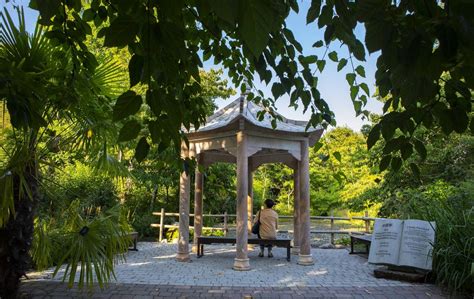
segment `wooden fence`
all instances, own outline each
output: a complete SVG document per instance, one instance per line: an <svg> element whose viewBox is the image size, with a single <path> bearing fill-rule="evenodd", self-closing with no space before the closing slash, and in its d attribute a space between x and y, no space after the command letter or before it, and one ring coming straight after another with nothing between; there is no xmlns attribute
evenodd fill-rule
<svg viewBox="0 0 474 299"><path fill-rule="evenodd" d="M345 217L327 216L310 216L311 220L330 220L330 229L322 230L309 230L313 234L331 234L331 244L334 244L334 240L335 234L347 234L352 233L357 234L370 233L371 223L376 218L368 217L368 212L366 211L364 216ZM164 228L179 228L179 225L172 225L164 224L165 217L179 217L179 213L173 213L167 212L162 208L160 212L153 212L153 215L160 217L160 223L155 223L151 224L151 227L159 228L159 240L161 243L164 233ZM235 218L236 214L228 214L226 212L223 214L203 214L202 217L208 217L223 218L223 227L203 227L203 229L210 230L219 230L224 232L225 236L229 230L229 218ZM335 230L335 221L364 221L364 231L339 230ZM279 215L279 219L293 219L293 216ZM293 233L293 230L279 230L280 233ZM189 217L194 217L194 214L190 214ZM190 229L194 229L194 227L190 225Z"/></svg>

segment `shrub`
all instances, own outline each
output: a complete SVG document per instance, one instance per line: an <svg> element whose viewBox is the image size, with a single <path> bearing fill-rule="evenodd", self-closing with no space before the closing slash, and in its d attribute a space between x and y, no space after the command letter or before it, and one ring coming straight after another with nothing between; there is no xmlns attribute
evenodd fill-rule
<svg viewBox="0 0 474 299"><path fill-rule="evenodd" d="M100 286L105 282L109 281L113 272L113 266L116 261L122 258L131 242L127 234L131 229L125 219L123 211L119 205L107 210L102 210L92 215L81 216L82 212L80 200L76 200L56 218L42 219L36 218L35 223L34 237L31 251L31 255L37 269L41 270L56 265L55 276L63 263L67 264L66 271L62 274L64 279L68 279L70 287L74 281L77 271L79 275L79 286L86 285L91 286L95 275Z"/></svg>
<svg viewBox="0 0 474 299"><path fill-rule="evenodd" d="M141 237L151 237L158 236L159 232L159 228L155 228L151 227L152 222L153 223L157 223L157 217L152 215L151 213L148 213L140 215L135 215L132 219L131 223L130 223L133 228L134 231L138 232Z"/></svg>
<svg viewBox="0 0 474 299"><path fill-rule="evenodd" d="M154 193L145 184L141 184L138 180L133 182L133 187L124 194L124 200L123 204L127 212L127 218L134 230L138 232L141 237L153 237L158 235L159 229L150 227L150 224L159 222L159 217L153 215L152 213L160 210L154 207L158 204L153 201Z"/></svg>
<svg viewBox="0 0 474 299"><path fill-rule="evenodd" d="M337 238L335 240L335 244L338 245L342 245L346 246L350 245L350 237L346 236L341 236L343 237Z"/></svg>
<svg viewBox="0 0 474 299"><path fill-rule="evenodd" d="M179 230L176 228L169 228L165 233L166 239L170 242L179 238ZM224 231L220 230L203 229L202 232L202 236L214 236L223 237L224 235ZM194 230L190 230L189 235L189 239L191 243L194 237Z"/></svg>
<svg viewBox="0 0 474 299"><path fill-rule="evenodd" d="M106 210L116 205L118 202L117 190L112 179L104 175L98 174L90 167L78 162L70 165L48 177L45 175L45 182L42 187L43 198L40 203L39 210L39 215L43 215L47 217L59 215L62 211L66 210L74 200L78 200L80 209L83 215L102 210Z"/></svg>
<svg viewBox="0 0 474 299"><path fill-rule="evenodd" d="M431 185L417 194L412 200L408 201L403 212L406 218L416 218L436 222L436 238L433 251L433 271L438 282L446 286L453 292L461 291L474 292L474 182L464 182L460 187L456 188L440 182Z"/></svg>
<svg viewBox="0 0 474 299"><path fill-rule="evenodd" d="M165 238L166 238L168 242L170 242L179 238L179 230L176 228L170 228L166 230L165 234ZM190 232L190 240L192 236Z"/></svg>

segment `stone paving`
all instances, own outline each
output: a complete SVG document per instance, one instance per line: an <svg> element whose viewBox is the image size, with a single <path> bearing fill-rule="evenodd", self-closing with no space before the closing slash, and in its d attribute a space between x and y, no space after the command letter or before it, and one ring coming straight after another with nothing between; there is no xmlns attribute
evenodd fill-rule
<svg viewBox="0 0 474 299"><path fill-rule="evenodd" d="M379 287L257 287L227 287L168 285L120 284L112 284L103 290L80 290L76 288L68 289L66 285L58 282L48 281L31 281L22 283L20 298L100 298L141 299L164 298L246 298L274 298L278 299L309 298L377 298L383 299L392 298L406 299L425 298L436 299L445 297L437 288L428 285L395 287L391 286Z"/></svg>
<svg viewBox="0 0 474 299"><path fill-rule="evenodd" d="M325 296L360 297L383 296L405 298L412 296L424 298L443 297L441 291L432 285L420 285L375 278L373 274L374 266L368 264L366 258L356 255L349 255L346 249L311 249L315 262L314 266L297 266L297 256L292 256L291 262L286 262L286 249L274 248L274 258L258 258L258 248L249 251L251 270L242 272L232 270L235 248L230 245L217 245L205 246L205 255L198 259L193 253L191 263L182 263L175 261L174 257L177 249L175 244L139 243L137 252L128 252L126 263L115 266L117 279L108 291L97 293L93 296L128 295L164 296L169 292L163 290L174 290L179 293L171 292L171 296L192 298L194 293L204 297L213 296L235 295L240 298L247 294L275 298L281 295L286 298L297 297L299 291L301 296L318 297ZM51 281L51 271L46 271L40 275L41 280L22 283L24 292L34 297L52 294L66 294L64 285ZM74 288L68 296L82 295ZM44 292L36 293L32 290L43 290L37 285L46 286ZM140 294L143 289L147 290L146 294ZM57 277L52 280L62 279Z"/></svg>

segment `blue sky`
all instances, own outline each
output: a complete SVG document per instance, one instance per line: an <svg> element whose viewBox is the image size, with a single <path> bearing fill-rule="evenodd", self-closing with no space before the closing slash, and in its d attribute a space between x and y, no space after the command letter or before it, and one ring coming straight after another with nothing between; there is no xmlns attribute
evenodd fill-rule
<svg viewBox="0 0 474 299"><path fill-rule="evenodd" d="M334 112L338 126L348 126L354 130L358 131L365 122L360 117L356 117L350 97L349 87L346 81L345 76L350 69L349 63L340 73L336 71L337 64L327 59L327 63L323 73L318 74L319 78L318 87L322 96L328 103L330 107ZM292 13L287 20L287 27L292 30L297 40L302 44L305 55L309 55L314 54L321 58L326 48L312 48L312 44L318 40L323 39L324 30L318 29L316 22L306 26L306 13L310 5L311 0L299 0L300 11L299 14ZM288 118L301 120L305 120L309 119L309 111L305 115L300 107L298 110L289 107L289 96L284 96L278 100L276 105L279 113ZM364 66L366 73L366 79L363 80L369 87L372 94L376 88L374 88L375 82L374 75L376 68L377 53L367 56L367 61L360 63ZM17 5L24 5L26 22L30 32L32 33L37 16L37 12L27 8L28 0L16 0L13 3ZM348 58L348 52L346 47L340 47L340 43L334 42L330 47L330 51L337 51L339 58ZM369 98L368 104L365 109L377 113L381 113L382 105L373 98ZM270 88L259 82L254 82L255 86L263 91L269 98L271 94ZM357 35L363 42L364 30L362 26L358 26L356 32ZM233 99L217 100L218 107L222 107L230 103ZM219 68L209 61L205 63L205 69L214 68ZM5 5L3 0L1 6L6 6L10 9L12 7L12 1Z"/></svg>

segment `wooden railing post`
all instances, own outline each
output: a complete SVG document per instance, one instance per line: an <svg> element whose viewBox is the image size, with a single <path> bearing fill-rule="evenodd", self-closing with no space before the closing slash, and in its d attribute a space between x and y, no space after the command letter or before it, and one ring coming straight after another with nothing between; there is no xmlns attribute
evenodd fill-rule
<svg viewBox="0 0 474 299"><path fill-rule="evenodd" d="M228 226L227 221L228 223L228 216L226 211L225 210L224 217L224 236L227 236Z"/></svg>
<svg viewBox="0 0 474 299"><path fill-rule="evenodd" d="M334 213L335 212L331 211L331 217L330 221L331 221L330 225L331 235L331 243L333 246L335 242L334 241Z"/></svg>
<svg viewBox="0 0 474 299"><path fill-rule="evenodd" d="M365 225L365 232L368 233L370 232L370 220L366 219L364 219ZM368 211L365 211L365 218L368 218Z"/></svg>
<svg viewBox="0 0 474 299"><path fill-rule="evenodd" d="M159 242L161 242L163 238L164 224L165 213L164 208L161 208L160 224L159 235Z"/></svg>

